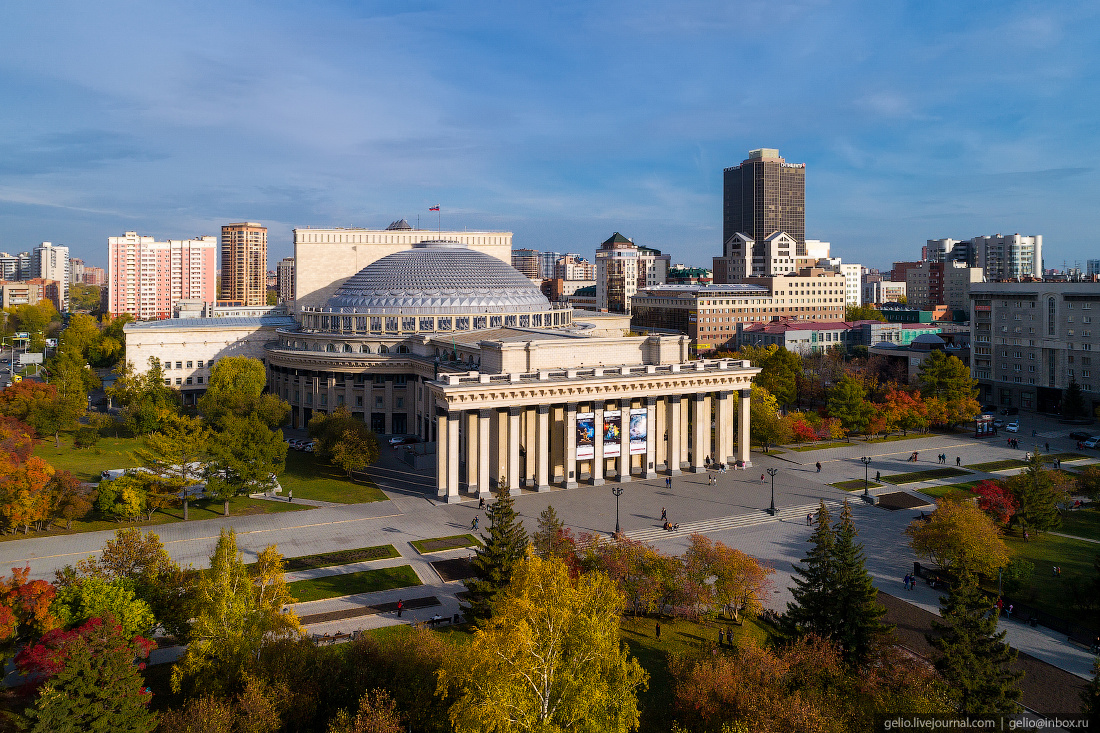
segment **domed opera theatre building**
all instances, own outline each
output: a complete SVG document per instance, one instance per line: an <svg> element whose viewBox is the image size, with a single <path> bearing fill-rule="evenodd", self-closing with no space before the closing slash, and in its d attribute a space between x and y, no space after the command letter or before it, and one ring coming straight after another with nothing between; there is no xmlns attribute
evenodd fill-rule
<svg viewBox="0 0 1100 733"><path fill-rule="evenodd" d="M295 326L275 329L279 341L264 346L271 390L291 403L293 425L304 428L315 410L327 412L343 405L379 434L410 434L435 444L438 496L450 502L487 493L502 483L513 491L619 480L654 477L658 472L704 471L706 460L748 463L748 398L751 379L758 370L736 360L688 361L688 339L681 336L628 336L628 318L576 311L549 302L532 282L502 260L455 241L426 241L374 261L342 284L323 306L302 308Z"/></svg>

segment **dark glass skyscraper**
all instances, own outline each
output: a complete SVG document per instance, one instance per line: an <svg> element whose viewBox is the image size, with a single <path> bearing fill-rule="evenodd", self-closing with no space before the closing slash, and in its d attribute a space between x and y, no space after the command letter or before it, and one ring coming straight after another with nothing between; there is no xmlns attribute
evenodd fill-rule
<svg viewBox="0 0 1100 733"><path fill-rule="evenodd" d="M758 149L750 151L748 158L739 165L724 169L723 226L723 243L736 234L744 233L759 243L777 231L784 231L796 241L800 256L805 254L805 164L787 164L776 149Z"/></svg>

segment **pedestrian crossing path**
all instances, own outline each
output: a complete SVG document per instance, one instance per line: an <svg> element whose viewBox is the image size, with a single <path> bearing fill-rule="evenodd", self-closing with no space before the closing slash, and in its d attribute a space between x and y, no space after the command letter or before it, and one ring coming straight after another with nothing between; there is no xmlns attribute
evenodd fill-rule
<svg viewBox="0 0 1100 733"><path fill-rule="evenodd" d="M689 536L695 533L704 533L747 528L778 521L804 521L807 514L816 512L819 507L818 503L779 509L774 517L765 511L761 511L688 523L681 523L678 530L670 531L659 527L636 530L624 533L631 540L647 542L677 537ZM839 502L826 500L825 505L830 511L839 510L843 505Z"/></svg>

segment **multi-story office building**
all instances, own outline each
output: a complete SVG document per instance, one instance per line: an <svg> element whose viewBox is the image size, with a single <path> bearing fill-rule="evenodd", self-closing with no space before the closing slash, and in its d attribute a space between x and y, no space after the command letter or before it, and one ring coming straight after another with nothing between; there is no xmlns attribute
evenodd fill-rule
<svg viewBox="0 0 1100 733"><path fill-rule="evenodd" d="M912 261L910 262L894 262L891 270L889 280L896 282L908 282L907 274L909 270L919 267L923 261Z"/></svg>
<svg viewBox="0 0 1100 733"><path fill-rule="evenodd" d="M907 298L906 291L907 283L882 280L868 280L862 284L863 303L877 306L886 303L896 303Z"/></svg>
<svg viewBox="0 0 1100 733"><path fill-rule="evenodd" d="M757 149L749 152L749 157L739 165L724 169L723 222L723 244L739 233L757 242L761 242L776 232L785 232L795 240L798 250L794 256L805 257L805 164L788 164L775 149Z"/></svg>
<svg viewBox="0 0 1100 733"><path fill-rule="evenodd" d="M532 249L513 249L511 253L511 265L522 274L526 277L533 280L540 280L541 266L540 252Z"/></svg>
<svg viewBox="0 0 1100 733"><path fill-rule="evenodd" d="M640 247L616 231L596 252L596 271L597 309L617 313L630 313L631 298L641 289L663 284L666 280L671 257L651 248Z"/></svg>
<svg viewBox="0 0 1100 733"><path fill-rule="evenodd" d="M791 319L836 321L843 320L845 279L839 273L813 268L805 268L799 272L785 276L749 278L740 283L701 285L668 285L646 288L634 296L631 324L636 329L687 333L692 341L692 347L700 352L729 347L742 325Z"/></svg>
<svg viewBox="0 0 1100 733"><path fill-rule="evenodd" d="M999 234L988 236L979 236L966 240L942 239L928 240L924 250L924 259L935 262L957 262L968 266L982 268L986 280L992 281L1042 276L1042 236L1004 235Z"/></svg>
<svg viewBox="0 0 1100 733"><path fill-rule="evenodd" d="M5 252L0 252L0 279L7 281L24 280L37 276L32 271L32 255L28 252L24 252L16 255L12 255Z"/></svg>
<svg viewBox="0 0 1100 733"><path fill-rule="evenodd" d="M485 253L509 264L512 245L512 233L487 231L444 231L413 229L406 220L401 219L380 230L356 228L294 229L295 281L294 310L321 305L349 278L374 261L390 254L410 249L419 243L431 240L443 240L461 243L471 249Z"/></svg>
<svg viewBox="0 0 1100 733"><path fill-rule="evenodd" d="M107 277L106 272L103 268L92 266L85 266L84 270L83 281L87 285L102 286L106 284Z"/></svg>
<svg viewBox="0 0 1100 733"><path fill-rule="evenodd" d="M60 311L60 285L58 281L41 278L30 278L22 281L0 281L0 308L7 308L22 305L34 305L43 300L48 300Z"/></svg>
<svg viewBox="0 0 1100 733"><path fill-rule="evenodd" d="M563 255L559 252L553 251L541 251L539 254L539 279L552 279L556 277L557 264Z"/></svg>
<svg viewBox="0 0 1100 733"><path fill-rule="evenodd" d="M841 258L823 258L816 261L816 266L825 269L829 269L841 274L845 280L845 305L858 306L862 304L862 290L863 266L859 264L843 264Z"/></svg>
<svg viewBox="0 0 1100 733"><path fill-rule="evenodd" d="M971 309L972 375L978 382L981 401L1052 413L1060 412L1062 393L1074 379L1084 390L1090 415L1100 404L1100 290L1096 283L1035 281L1019 283L976 283L971 286L970 297Z"/></svg>
<svg viewBox="0 0 1100 733"><path fill-rule="evenodd" d="M968 294L971 284L983 281L983 272L981 268L968 266L963 262L948 259L941 261L924 261L918 267L907 269L906 295L908 304L919 309L927 310L939 305L945 305L954 310L967 310L969 306Z"/></svg>
<svg viewBox="0 0 1100 733"><path fill-rule="evenodd" d="M872 347L877 344L908 345L920 337L941 332L940 326L899 324L876 321L841 321L829 322L793 320L774 322L741 324L735 343L738 348L748 345L757 346L778 345L789 351L805 354L820 352L835 347L842 348L859 345Z"/></svg>
<svg viewBox="0 0 1100 733"><path fill-rule="evenodd" d="M596 264L574 253L567 253L557 261L553 278L564 280L584 280L595 281L596 275Z"/></svg>
<svg viewBox="0 0 1100 733"><path fill-rule="evenodd" d="M79 258L70 258L69 263L69 282L72 284L82 284L84 281L84 276L86 269L83 259Z"/></svg>
<svg viewBox="0 0 1100 733"><path fill-rule="evenodd" d="M122 237L108 238L109 257L107 311L114 316L130 313L140 320L162 319L171 317L176 302L182 299L198 299L209 302L216 300L217 240L212 236L199 237L189 240L173 240L158 242L151 236L140 236L135 232L128 232Z"/></svg>
<svg viewBox="0 0 1100 733"><path fill-rule="evenodd" d="M1100 275L1100 259L1089 259L1086 263L1086 274L1090 276L1095 275Z"/></svg>
<svg viewBox="0 0 1100 733"><path fill-rule="evenodd" d="M34 249L32 269L35 277L58 282L60 292L58 310L63 311L68 311L68 289L70 280L69 265L69 248L65 246L56 246L49 242L44 242Z"/></svg>
<svg viewBox="0 0 1100 733"><path fill-rule="evenodd" d="M224 225L221 231L221 299L249 306L266 305L267 241L267 228L251 221Z"/></svg>
<svg viewBox="0 0 1100 733"><path fill-rule="evenodd" d="M295 271L295 257L285 257L278 263L276 272L277 276L278 299L280 304L287 304L292 303L295 299L294 283Z"/></svg>

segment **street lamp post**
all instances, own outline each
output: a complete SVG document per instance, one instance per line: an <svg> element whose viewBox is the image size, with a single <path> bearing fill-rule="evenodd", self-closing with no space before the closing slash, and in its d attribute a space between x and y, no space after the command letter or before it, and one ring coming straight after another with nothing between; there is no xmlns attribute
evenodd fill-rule
<svg viewBox="0 0 1100 733"><path fill-rule="evenodd" d="M773 516L775 516L777 512L775 504L774 479L779 470L775 468L767 468L766 471L771 478L771 504L768 512Z"/></svg>
<svg viewBox="0 0 1100 733"><path fill-rule="evenodd" d="M625 489L620 485L616 485L612 488L612 492L616 499L616 522L615 535L619 535L621 531L619 517L619 499Z"/></svg>
<svg viewBox="0 0 1100 733"><path fill-rule="evenodd" d="M870 457L865 456L860 458L860 460L865 467L865 484L864 499L867 500L869 496L869 483L868 474L869 466L872 461Z"/></svg>

